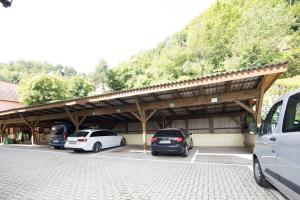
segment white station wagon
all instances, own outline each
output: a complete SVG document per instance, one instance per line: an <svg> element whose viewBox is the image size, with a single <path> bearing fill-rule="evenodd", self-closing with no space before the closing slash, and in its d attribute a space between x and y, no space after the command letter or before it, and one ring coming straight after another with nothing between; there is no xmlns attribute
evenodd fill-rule
<svg viewBox="0 0 300 200"><path fill-rule="evenodd" d="M88 151L98 152L102 149L125 145L125 138L109 130L101 129L85 129L87 130L83 130L75 131L73 134L68 137L64 147L67 149L72 149L76 151L81 151L79 150Z"/></svg>

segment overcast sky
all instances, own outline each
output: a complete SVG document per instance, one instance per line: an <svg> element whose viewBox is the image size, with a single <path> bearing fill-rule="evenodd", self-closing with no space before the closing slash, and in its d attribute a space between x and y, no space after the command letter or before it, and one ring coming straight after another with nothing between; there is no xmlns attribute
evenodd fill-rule
<svg viewBox="0 0 300 200"><path fill-rule="evenodd" d="M59 64L72 66L79 71L84 72L88 72L92 71L102 57L113 67L120 62L128 59L133 55L150 48L156 47L156 45L167 37L184 28L187 23L211 5L214 0L14 0L11 8L0 7L0 34L1 38L0 45L0 62L6 62L19 59L45 61L55 64Z"/></svg>

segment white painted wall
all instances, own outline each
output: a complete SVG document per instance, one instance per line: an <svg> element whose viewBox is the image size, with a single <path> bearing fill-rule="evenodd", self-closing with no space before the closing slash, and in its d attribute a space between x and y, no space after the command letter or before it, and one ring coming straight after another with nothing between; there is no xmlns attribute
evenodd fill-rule
<svg viewBox="0 0 300 200"><path fill-rule="evenodd" d="M244 134L239 133L235 134L213 134L208 133L204 134L193 134L192 137L193 138L194 146L244 146ZM143 143L142 134L119 134L121 135L126 139L126 143L130 145L142 145ZM149 146L153 134L147 134L147 143Z"/></svg>
<svg viewBox="0 0 300 200"><path fill-rule="evenodd" d="M246 137L241 132L240 125L235 121L239 121L239 116L237 116L234 121L231 117L215 117L213 121L215 128L223 128L221 129L215 129L215 133L209 133L209 118L189 119L188 122L188 127L192 134L193 141L195 146L244 146ZM126 133L126 124L119 124L113 129L125 138L128 144L133 145L143 145L142 131L141 122L128 123L128 133ZM150 144L151 138L153 135L159 128L158 124L153 121L147 122L147 144ZM171 125L171 127L176 128L186 128L186 120L174 120Z"/></svg>
<svg viewBox="0 0 300 200"><path fill-rule="evenodd" d="M257 136L255 134L251 134L247 133L245 134L244 135L244 145L250 149L251 151L253 150L255 145L256 139Z"/></svg>

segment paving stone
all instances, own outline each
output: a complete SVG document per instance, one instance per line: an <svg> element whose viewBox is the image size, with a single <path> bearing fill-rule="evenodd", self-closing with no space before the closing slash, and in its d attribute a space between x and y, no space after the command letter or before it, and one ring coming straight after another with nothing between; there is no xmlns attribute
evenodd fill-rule
<svg viewBox="0 0 300 200"><path fill-rule="evenodd" d="M111 159L102 157L90 156L94 154L56 153L37 150L33 151L18 149L0 147L0 200L39 199L43 200L54 199L60 200L71 199L125 199L153 200L162 199L166 200L185 199L254 199L258 200L273 199L277 199L275 195L269 189L261 188L255 183L252 173L246 166L228 165L209 165L204 163L168 162L159 162L140 160ZM207 158L205 159L215 161L215 158ZM218 160L222 159L218 156ZM240 161L233 161L237 163Z"/></svg>

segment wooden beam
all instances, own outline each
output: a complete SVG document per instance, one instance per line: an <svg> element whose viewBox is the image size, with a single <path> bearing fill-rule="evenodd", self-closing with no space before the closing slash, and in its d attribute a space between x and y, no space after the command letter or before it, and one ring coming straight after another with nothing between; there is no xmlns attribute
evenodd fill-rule
<svg viewBox="0 0 300 200"><path fill-rule="evenodd" d="M147 129L146 131L147 123L146 125L147 121L142 121L142 127L143 141L144 150L146 151L147 149Z"/></svg>
<svg viewBox="0 0 300 200"><path fill-rule="evenodd" d="M81 125L87 117L88 116L84 116L80 119L79 124L80 125Z"/></svg>
<svg viewBox="0 0 300 200"><path fill-rule="evenodd" d="M189 130L189 120L187 119L185 119L185 127L188 132Z"/></svg>
<svg viewBox="0 0 300 200"><path fill-rule="evenodd" d="M147 116L146 121L148 121L157 111L158 110L154 110Z"/></svg>
<svg viewBox="0 0 300 200"><path fill-rule="evenodd" d="M140 103L141 100L137 97L135 99L136 106L139 114L139 116L141 120L141 121L145 120L144 113L144 111L143 111L141 106Z"/></svg>
<svg viewBox="0 0 300 200"><path fill-rule="evenodd" d="M37 134L36 136L36 133L35 129L39 123L39 121L30 121L25 118L27 117L25 117L20 114L19 113L20 118L28 125L31 130L31 145L33 145L36 143L33 141L37 140L38 136Z"/></svg>
<svg viewBox="0 0 300 200"><path fill-rule="evenodd" d="M132 112L130 113L140 121L142 121L142 120L139 115L134 112Z"/></svg>
<svg viewBox="0 0 300 200"><path fill-rule="evenodd" d="M76 120L73 115L69 112L68 108L65 108L65 110L69 119L70 119L72 123L76 126L77 123Z"/></svg>
<svg viewBox="0 0 300 200"><path fill-rule="evenodd" d="M220 94L192 97L181 99L167 100L163 100L159 102L152 102L140 104L144 110L154 110L169 109L171 103L177 108L181 107L196 106L211 104L211 98L217 98L219 103L229 102L233 102L236 100L247 100L255 98L258 98L260 92L256 89L252 89L250 90L244 90L225 93ZM115 108L90 109L82 111L70 112L73 116L82 116L87 115L85 116L101 115L117 113L135 112L138 110L136 105L126 105L128 106L114 107ZM46 120L51 120L64 119L68 118L68 113L60 113L58 114L53 114L38 116L27 117L27 121L33 121L37 120L41 121ZM8 119L6 120L0 120L0 124L12 124L23 123L23 120L19 119Z"/></svg>
<svg viewBox="0 0 300 200"><path fill-rule="evenodd" d="M31 128L32 130L33 126L32 122L27 121L27 119L20 114L19 113L20 118L30 127L28 128Z"/></svg>
<svg viewBox="0 0 300 200"><path fill-rule="evenodd" d="M209 117L209 127L210 133L214 133L214 118L213 117Z"/></svg>
<svg viewBox="0 0 300 200"><path fill-rule="evenodd" d="M264 90L264 92L265 94L268 90L278 78L282 73L277 73L275 74L271 74L263 76L265 77L264 89L263 87Z"/></svg>
<svg viewBox="0 0 300 200"><path fill-rule="evenodd" d="M126 121L125 126L125 128L127 135L129 130L128 124Z"/></svg>
<svg viewBox="0 0 300 200"><path fill-rule="evenodd" d="M249 112L255 117L256 117L256 112L251 108L245 104L238 100L237 100L234 102Z"/></svg>
<svg viewBox="0 0 300 200"><path fill-rule="evenodd" d="M259 100L257 102L257 107L258 105L256 112L256 119L257 127L261 127L260 126L262 122L261 114L262 110L262 106L263 102L264 94L267 82L266 83L266 78L268 77L264 76L261 81L260 88L259 96Z"/></svg>
<svg viewBox="0 0 300 200"><path fill-rule="evenodd" d="M3 144L3 133L5 132L6 124L2 124L2 126L0 123L0 131L1 135L0 139L1 139L0 143Z"/></svg>

